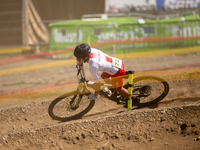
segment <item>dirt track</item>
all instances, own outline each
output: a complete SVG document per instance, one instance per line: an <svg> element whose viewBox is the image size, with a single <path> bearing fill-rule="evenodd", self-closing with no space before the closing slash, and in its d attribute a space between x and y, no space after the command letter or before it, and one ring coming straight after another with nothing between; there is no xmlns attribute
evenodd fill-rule
<svg viewBox="0 0 200 150"><path fill-rule="evenodd" d="M128 113L126 109L114 102L108 101L102 97L98 97L95 107L83 119L64 123L60 123L51 119L47 114L47 110L50 100L35 102L6 109L1 108L0 119L1 120L0 149L134 149L188 149L192 149L196 150L200 148L200 121L199 117L200 111L200 80L181 80L179 81L170 81L170 93L164 100L157 105L151 106L149 108L135 109ZM68 65L68 66L46 69L38 71L25 72L3 76L0 76L1 86L1 91L7 91L30 87L39 84L53 83L68 79L74 79L76 75L74 65ZM177 69L186 66L192 68L197 68L200 61L199 54L191 54L168 56L144 58L122 60L124 61L126 70L133 69L137 71L172 67ZM0 70L45 63L59 60L45 59L38 59L19 63L3 65ZM88 76L90 72L86 72ZM67 70L68 74L64 71Z"/></svg>

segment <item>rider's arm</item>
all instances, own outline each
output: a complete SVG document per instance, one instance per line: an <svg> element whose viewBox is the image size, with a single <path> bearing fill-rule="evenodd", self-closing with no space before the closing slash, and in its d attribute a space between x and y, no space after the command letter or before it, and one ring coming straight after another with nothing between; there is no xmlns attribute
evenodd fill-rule
<svg viewBox="0 0 200 150"><path fill-rule="evenodd" d="M98 80L97 82L93 83L95 84L95 94L94 92L95 97L97 97L99 93L101 84Z"/></svg>
<svg viewBox="0 0 200 150"><path fill-rule="evenodd" d="M99 93L101 84L100 83L100 77L98 73L98 65L97 65L90 63L90 67L89 67L91 75L92 73L93 78L95 81L95 91L94 96L97 97ZM94 61L93 63L95 63Z"/></svg>
<svg viewBox="0 0 200 150"><path fill-rule="evenodd" d="M95 82L94 85L95 93L94 94L90 94L89 97L91 100L95 100L97 97L99 93L101 83L100 85L100 82Z"/></svg>
<svg viewBox="0 0 200 150"><path fill-rule="evenodd" d="M97 99L97 97L99 93L99 91L95 91L94 95Z"/></svg>

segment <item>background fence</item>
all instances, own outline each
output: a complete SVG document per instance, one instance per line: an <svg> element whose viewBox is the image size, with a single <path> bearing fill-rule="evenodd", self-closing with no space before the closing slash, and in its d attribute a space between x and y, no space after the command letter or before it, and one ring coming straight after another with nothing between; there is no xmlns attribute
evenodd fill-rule
<svg viewBox="0 0 200 150"><path fill-rule="evenodd" d="M183 47L187 47L196 46L200 45L200 24L199 19L195 19L191 20L173 21L168 22L166 21L159 22L151 21L143 23L136 23L122 24L118 25L113 23L108 24L86 25L80 25L76 26L72 25L68 25L52 26L50 29L50 33L49 49L55 51L55 50L66 49L66 50L76 46L77 44L82 43L86 43L91 44L91 46L100 48L108 53L115 53L115 51L122 52L139 51L144 50L161 49L171 49Z"/></svg>

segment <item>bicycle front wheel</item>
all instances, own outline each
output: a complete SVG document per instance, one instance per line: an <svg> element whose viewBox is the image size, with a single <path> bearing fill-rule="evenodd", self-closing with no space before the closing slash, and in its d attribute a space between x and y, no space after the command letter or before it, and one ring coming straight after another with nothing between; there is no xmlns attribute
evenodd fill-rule
<svg viewBox="0 0 200 150"><path fill-rule="evenodd" d="M133 90L132 88L133 95L141 97L140 98L140 102L138 103L133 101L133 104L137 106L142 107L148 106L156 103L160 101L165 98L169 91L169 86L168 82L164 79L160 77L151 75L144 75L146 76L141 76L133 79Z"/></svg>
<svg viewBox="0 0 200 150"><path fill-rule="evenodd" d="M56 120L64 121L68 121L72 120L79 119L85 114L90 111L93 107L96 101L88 99L88 96L86 95L75 95L75 93L71 92L73 93L68 93L61 96L52 101L53 102L49 105L48 112L50 116L51 117Z"/></svg>

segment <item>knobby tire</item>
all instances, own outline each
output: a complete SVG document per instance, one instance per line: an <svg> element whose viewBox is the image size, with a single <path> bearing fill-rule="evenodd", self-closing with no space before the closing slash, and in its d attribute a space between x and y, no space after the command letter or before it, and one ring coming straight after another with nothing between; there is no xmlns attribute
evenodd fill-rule
<svg viewBox="0 0 200 150"><path fill-rule="evenodd" d="M61 96L60 96L51 102L50 106L49 104L48 112L51 118L56 120L63 121L68 121L72 120L79 119L85 114L89 112L93 107L95 103L95 100L90 100L87 95L83 95L83 98L79 105L79 107L75 110L72 109L70 102L72 98L78 99L79 97L79 95L75 95L78 93L76 92L71 92L73 93L68 93ZM53 111L58 111L55 109L59 109L57 110L63 115L57 114ZM88 104L84 104L85 101ZM63 114L65 112L66 110L66 114ZM77 111L81 110L80 111L80 112ZM74 103L76 102L75 100Z"/></svg>
<svg viewBox="0 0 200 150"><path fill-rule="evenodd" d="M143 76L137 77L133 79L133 87L139 85L144 85L148 84L152 87L152 91L150 95L150 96L145 97L141 97L139 103L135 103L133 102L135 106L144 107L157 103L166 97L169 91L169 86L168 82L164 79L160 77L152 75L147 75ZM127 90L128 88L128 82L125 87ZM157 96L156 93L156 92L158 92ZM134 96L134 91L133 94Z"/></svg>

